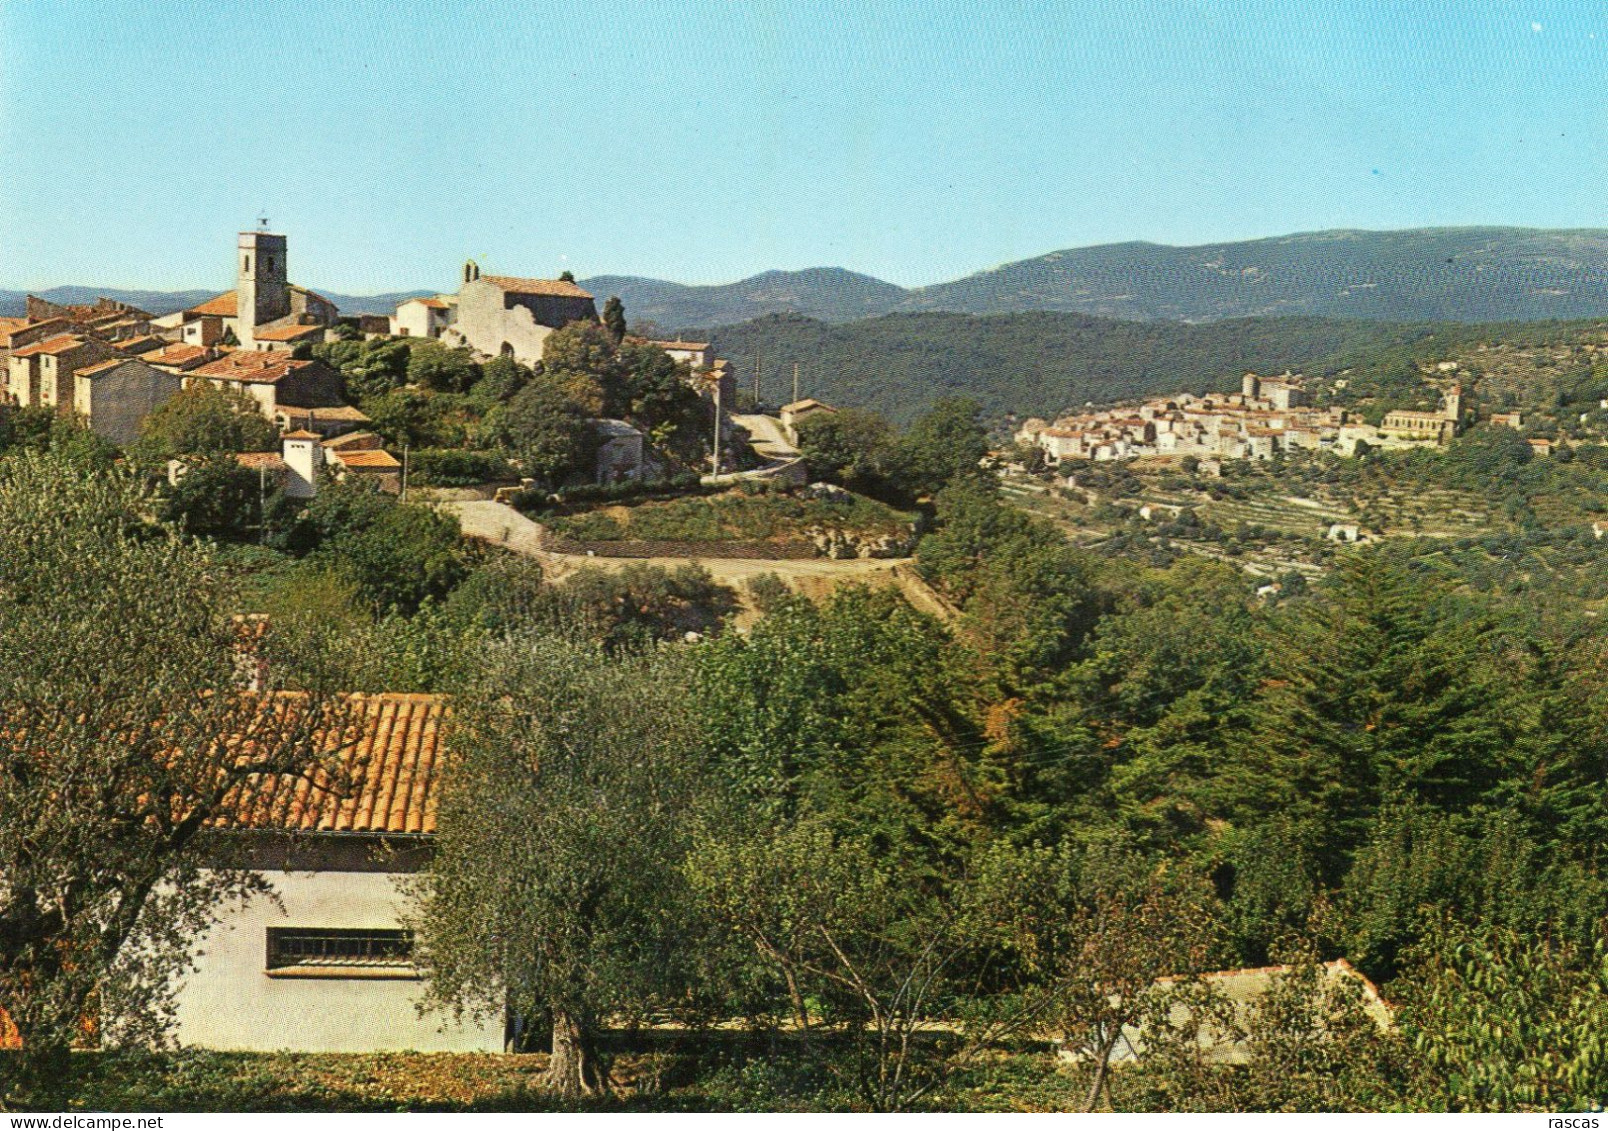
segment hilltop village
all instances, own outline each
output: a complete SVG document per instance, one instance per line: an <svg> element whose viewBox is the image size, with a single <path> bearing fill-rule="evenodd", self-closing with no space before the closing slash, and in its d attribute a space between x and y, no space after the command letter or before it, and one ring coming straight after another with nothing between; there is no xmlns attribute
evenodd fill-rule
<svg viewBox="0 0 1608 1131"><path fill-rule="evenodd" d="M1269 460L1281 452L1328 452L1347 457L1371 450L1444 445L1457 434L1462 416L1462 388L1454 383L1444 394L1441 412L1398 410L1386 413L1377 426L1355 419L1344 408L1310 408L1303 376L1262 377L1246 372L1240 394L1181 395L1062 416L1052 423L1036 419L1027 421L1016 433L1018 443L1039 447L1051 462L1069 459L1109 461L1159 455L1192 456L1225 459Z"/></svg>
<svg viewBox="0 0 1608 1131"><path fill-rule="evenodd" d="M459 293L403 301L392 316L343 318L334 302L289 280L287 236L256 229L239 234L235 251L236 286L192 307L159 315L105 297L91 304L62 305L29 295L23 317L0 318L0 403L75 418L102 439L120 447L137 442L148 419L184 391L207 385L253 407L279 434L280 443L270 450L235 453L240 466L265 476L291 497L312 497L325 470L337 480L352 474L376 480L386 491L401 492L405 461L352 396L351 374L335 363L334 345L399 339L436 343L472 364L502 359L521 367L540 366L548 338L569 325L604 325L593 296L569 280L483 275L476 263L466 264ZM564 471L603 484L668 472L642 422L596 414L589 419L589 465ZM730 435L734 388L729 363L710 356L708 343L630 339L628 345L661 353L689 393L711 406L704 416ZM185 472L180 460L168 469L175 482ZM623 342L623 317L611 331ZM518 479L517 457L507 473Z"/></svg>

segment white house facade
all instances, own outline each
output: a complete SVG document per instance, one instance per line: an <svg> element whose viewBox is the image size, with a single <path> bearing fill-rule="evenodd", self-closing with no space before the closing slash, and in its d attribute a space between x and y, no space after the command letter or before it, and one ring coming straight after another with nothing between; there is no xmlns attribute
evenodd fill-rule
<svg viewBox="0 0 1608 1131"><path fill-rule="evenodd" d="M432 1052L500 1052L505 1048L503 1016L454 1018L450 1013L425 1009L424 985L406 922L409 880L428 862L435 830L435 784L441 760L446 705L435 695L352 695L353 725L340 758L347 771L341 789L290 779L257 780L230 808L238 817L214 830L209 848L216 867L252 870L276 895L229 905L197 945L193 969L176 988L176 1038L182 1046L241 1051L362 1052L405 1050Z"/></svg>

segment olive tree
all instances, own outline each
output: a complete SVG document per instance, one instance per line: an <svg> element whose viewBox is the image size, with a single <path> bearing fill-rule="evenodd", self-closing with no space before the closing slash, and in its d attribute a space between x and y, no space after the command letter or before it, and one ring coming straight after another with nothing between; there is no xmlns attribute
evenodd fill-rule
<svg viewBox="0 0 1608 1131"><path fill-rule="evenodd" d="M236 633L209 549L143 517L152 507L134 477L115 471L87 473L54 457L21 452L0 462L0 858L0 1006L20 1033L28 1060L43 1063L84 1036L89 1026L120 1039L157 1038L170 1018L169 991L195 933L221 898L238 893L247 881L205 869L198 839L248 774L307 773L314 764L315 739L337 722L329 699L319 695L266 698L237 690Z"/></svg>
<svg viewBox="0 0 1608 1131"><path fill-rule="evenodd" d="M639 1016L667 1005L682 979L690 937L682 918L689 904L680 871L687 839L684 822L698 774L696 731L681 688L687 684L678 653L657 650L611 654L593 644L537 634L488 643L479 665L455 699L452 770L441 781L437 853L417 885L416 922L434 999L463 1013L496 1014L506 1008L531 1027L545 1022L552 1032L548 1086L568 1098L610 1087L596 1036L612 1018Z"/></svg>

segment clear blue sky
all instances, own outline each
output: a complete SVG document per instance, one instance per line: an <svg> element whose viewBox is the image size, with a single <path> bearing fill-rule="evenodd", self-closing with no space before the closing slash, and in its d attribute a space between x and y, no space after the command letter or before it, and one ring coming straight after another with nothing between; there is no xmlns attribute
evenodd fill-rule
<svg viewBox="0 0 1608 1131"><path fill-rule="evenodd" d="M507 274L643 274L689 282L728 282L762 269L841 265L910 286L1061 248L1134 239L1190 244L1325 228L1481 224L1608 227L1608 3L1496 0L1001 0L741 0L322 2L0 0L0 287L77 283L167 289L230 284L233 234L264 211L288 237L295 280L348 294L452 285L464 257Z"/></svg>

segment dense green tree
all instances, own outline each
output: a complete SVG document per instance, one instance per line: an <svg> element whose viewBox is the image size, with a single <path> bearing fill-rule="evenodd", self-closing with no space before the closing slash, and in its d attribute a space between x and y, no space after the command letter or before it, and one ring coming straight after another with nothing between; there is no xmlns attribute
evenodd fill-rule
<svg viewBox="0 0 1608 1131"><path fill-rule="evenodd" d="M596 1034L607 1017L670 1009L685 998L689 952L698 938L686 925L690 908L682 868L691 832L686 822L701 766L696 728L681 687L686 677L672 652L609 655L595 646L546 637L516 638L487 645L480 678L459 691L454 722L455 773L442 785L437 850L418 890L422 900L416 923L436 1000L500 1016L506 1007L528 1026L552 1032L547 1083L562 1096L576 1096L608 1087L608 1066Z"/></svg>
<svg viewBox="0 0 1608 1131"><path fill-rule="evenodd" d="M186 952L220 900L254 887L249 874L204 869L198 839L231 790L251 774L308 773L318 764L309 737L334 720L323 696L305 697L285 711L263 711L259 700L234 693L237 660L229 597L209 548L147 520L152 504L135 477L110 469L92 473L56 454L25 453L0 461L0 523L7 535L0 562L0 719L0 1007L22 1035L25 1055L49 1077L92 1015L106 1041L147 1042L163 1032Z"/></svg>
<svg viewBox="0 0 1608 1131"><path fill-rule="evenodd" d="M178 482L168 490L162 501L160 512L162 520L193 536L240 540L260 524L269 492L258 472L241 466L231 455L221 454L191 461ZM277 495L278 489L276 484L271 490Z"/></svg>
<svg viewBox="0 0 1608 1131"><path fill-rule="evenodd" d="M688 382L687 368L658 346L627 344L620 348L616 360L620 375L620 400L609 409L630 418L650 430L665 433L671 438L681 435L694 440L711 430L709 409Z"/></svg>
<svg viewBox="0 0 1608 1131"><path fill-rule="evenodd" d="M444 449L465 447L468 443L472 418L471 403L465 396L411 388L399 388L364 400L361 407L372 420L371 428L394 446Z"/></svg>
<svg viewBox="0 0 1608 1131"><path fill-rule="evenodd" d="M1046 523L1000 502L988 484L970 475L942 491L936 500L937 528L918 543L917 556L919 570L961 608L967 634L993 663L1004 686L1020 691L1061 670L1075 656L1098 615L1100 604L1089 559Z"/></svg>
<svg viewBox="0 0 1608 1131"><path fill-rule="evenodd" d="M617 345L625 339L627 328L627 322L623 303L618 296L611 296L605 303L602 315L602 322Z"/></svg>
<svg viewBox="0 0 1608 1131"><path fill-rule="evenodd" d="M468 348L449 348L438 341L430 340L411 345L406 362L406 379L409 384L439 392L452 393L466 393L481 377L481 367L475 362Z"/></svg>
<svg viewBox="0 0 1608 1131"><path fill-rule="evenodd" d="M482 365L482 377L472 390L475 401L485 405L494 405L508 401L532 380L532 370L511 357L497 357Z"/></svg>
<svg viewBox="0 0 1608 1131"><path fill-rule="evenodd" d="M1420 1110L1483 1111L1523 1111L1594 1110L1608 1093L1608 1048L1601 1037L1608 1022L1608 962L1601 943L1583 948L1548 936L1545 923L1529 924L1523 934L1510 929L1472 930L1448 923L1425 943L1412 975L1405 980L1401 1026L1414 1058L1409 1104Z"/></svg>
<svg viewBox="0 0 1608 1131"><path fill-rule="evenodd" d="M218 389L205 382L197 382L174 396L144 420L141 426L140 450L152 459L164 460L181 456L277 450L278 432L272 423L265 419L252 399L236 391Z"/></svg>
<svg viewBox="0 0 1608 1131"><path fill-rule="evenodd" d="M848 408L832 413L821 413L801 421L797 427L798 444L813 476L873 494L878 493L895 464L895 440L892 428L883 417L871 412Z"/></svg>
<svg viewBox="0 0 1608 1131"><path fill-rule="evenodd" d="M527 474L551 482L560 481L568 475L589 469L595 446L595 438L583 409L572 401L562 389L543 374L524 387L505 405L492 426L496 441L514 458L522 463Z"/></svg>
<svg viewBox="0 0 1608 1131"><path fill-rule="evenodd" d="M899 483L910 497L934 494L954 481L980 476L979 464L988 451L986 432L980 420L980 407L977 402L965 397L945 397L936 402L932 409L917 419L899 439L895 464Z"/></svg>

